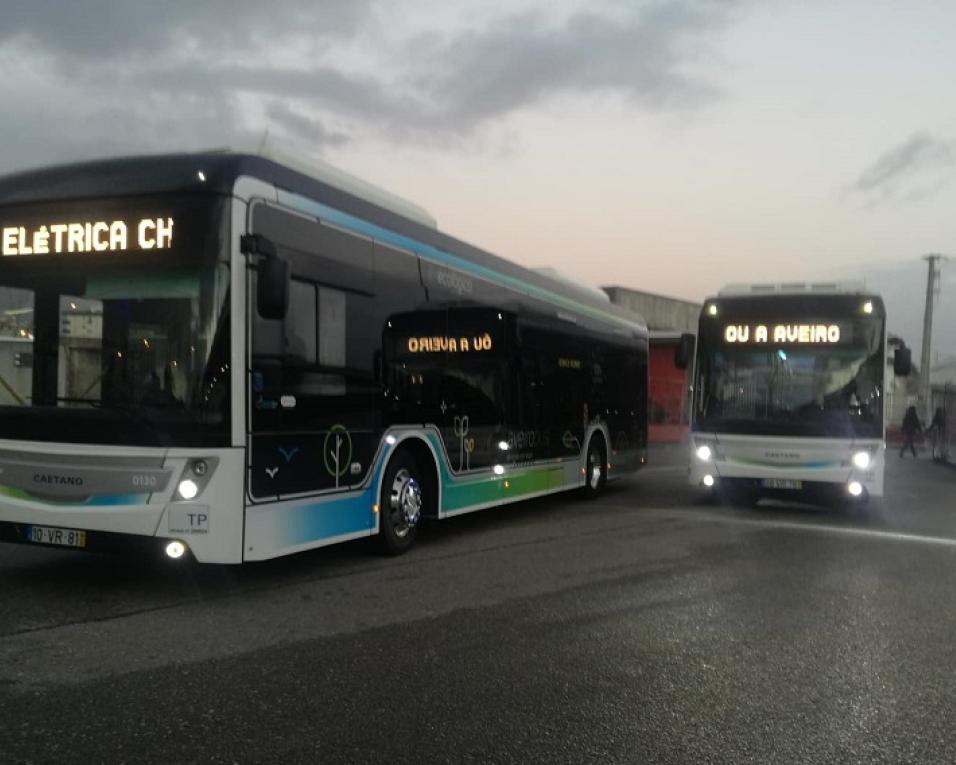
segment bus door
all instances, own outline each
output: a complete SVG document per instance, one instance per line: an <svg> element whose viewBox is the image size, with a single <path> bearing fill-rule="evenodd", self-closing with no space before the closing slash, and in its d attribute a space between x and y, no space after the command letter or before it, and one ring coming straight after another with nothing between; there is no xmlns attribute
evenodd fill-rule
<svg viewBox="0 0 956 765"><path fill-rule="evenodd" d="M264 319L256 309L256 268L250 267L249 308L252 340L249 382L250 418L250 489L253 499L265 499L355 488L364 483L372 465L378 441L373 410L378 389L376 377L376 334L367 321L374 303L371 241L264 204L253 209L253 231L266 237L277 246L278 255L290 263L292 276L288 312L283 320Z"/></svg>

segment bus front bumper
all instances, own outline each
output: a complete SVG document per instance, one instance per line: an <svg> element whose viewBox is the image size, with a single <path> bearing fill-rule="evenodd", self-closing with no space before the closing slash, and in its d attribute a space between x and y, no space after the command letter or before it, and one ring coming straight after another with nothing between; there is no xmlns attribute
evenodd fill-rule
<svg viewBox="0 0 956 765"><path fill-rule="evenodd" d="M873 464L866 471L849 466L825 468L798 468L788 469L740 464L730 460L700 460L692 452L690 461L689 476L689 485L715 491L725 487L741 488L755 494L776 498L843 497L851 500L883 496L883 472L880 465Z"/></svg>

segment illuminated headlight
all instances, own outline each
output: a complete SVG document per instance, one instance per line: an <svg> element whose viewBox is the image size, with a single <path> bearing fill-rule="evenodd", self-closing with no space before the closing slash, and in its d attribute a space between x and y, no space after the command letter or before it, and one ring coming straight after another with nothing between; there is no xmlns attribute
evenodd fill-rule
<svg viewBox="0 0 956 765"><path fill-rule="evenodd" d="M854 454L852 458L852 462L855 467L859 469L864 470L869 467L871 460L870 454L865 451L859 451Z"/></svg>
<svg viewBox="0 0 956 765"><path fill-rule="evenodd" d="M702 445L697 448L695 453L698 459L702 461L708 461L712 458L713 454L712 449L707 445Z"/></svg>
<svg viewBox="0 0 956 765"><path fill-rule="evenodd" d="M498 443L498 446L499 450L503 451L507 451L509 448L509 444L507 441L503 440Z"/></svg>
<svg viewBox="0 0 956 765"><path fill-rule="evenodd" d="M703 476L702 482L704 486L708 488L712 488L715 484L715 480L713 476L709 474Z"/></svg>
<svg viewBox="0 0 956 765"><path fill-rule="evenodd" d="M186 547L184 543L178 540L173 540L166 545L165 554L173 560L182 558L186 551Z"/></svg>
<svg viewBox="0 0 956 765"><path fill-rule="evenodd" d="M851 496L858 497L862 495L863 491L863 487L861 483L857 481L852 481L848 484L847 489Z"/></svg>
<svg viewBox="0 0 956 765"><path fill-rule="evenodd" d="M503 465L497 464L493 466L493 471L495 475L502 475L505 473L505 469Z"/></svg>
<svg viewBox="0 0 956 765"><path fill-rule="evenodd" d="M177 489L178 493L183 499L190 500L196 497L199 491L197 483L190 479L184 479L179 484Z"/></svg>

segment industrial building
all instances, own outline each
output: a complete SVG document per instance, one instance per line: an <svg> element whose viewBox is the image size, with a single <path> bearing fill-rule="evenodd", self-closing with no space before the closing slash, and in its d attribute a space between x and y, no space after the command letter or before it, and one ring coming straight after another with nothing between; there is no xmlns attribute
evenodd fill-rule
<svg viewBox="0 0 956 765"><path fill-rule="evenodd" d="M649 438L652 443L677 442L686 438L689 420L688 401L688 370L678 369L675 364L675 354L681 335L685 333L696 334L702 304L619 286L602 287L612 303L641 315L648 325L650 338L649 369Z"/></svg>

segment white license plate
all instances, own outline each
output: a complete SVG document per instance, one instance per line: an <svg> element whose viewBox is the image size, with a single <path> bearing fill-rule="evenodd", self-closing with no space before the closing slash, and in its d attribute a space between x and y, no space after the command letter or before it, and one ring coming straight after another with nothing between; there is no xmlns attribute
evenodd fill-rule
<svg viewBox="0 0 956 765"><path fill-rule="evenodd" d="M26 530L26 537L29 542L40 544L55 545L67 547L82 548L86 547L86 532L82 530L41 526L28 526Z"/></svg>
<svg viewBox="0 0 956 765"><path fill-rule="evenodd" d="M802 489L802 481L793 479L764 479L761 485L765 488L773 489L796 490Z"/></svg>

